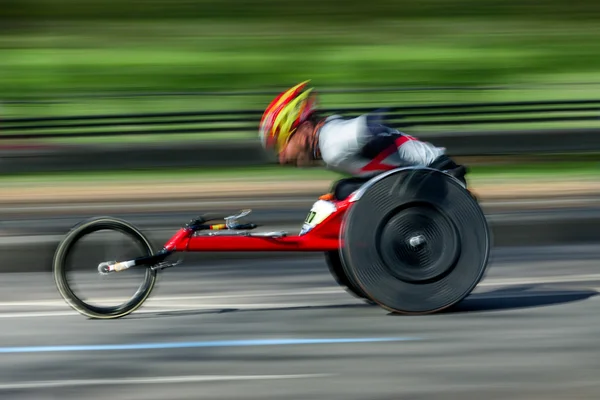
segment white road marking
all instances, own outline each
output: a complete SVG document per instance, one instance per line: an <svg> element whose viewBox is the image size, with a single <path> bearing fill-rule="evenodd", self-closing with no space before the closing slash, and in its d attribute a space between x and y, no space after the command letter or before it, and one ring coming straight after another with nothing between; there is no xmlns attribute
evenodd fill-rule
<svg viewBox="0 0 600 400"><path fill-rule="evenodd" d="M322 295L343 293L343 289L335 286L319 289L315 289L296 291L285 291L281 290L273 291L240 292L236 292L229 294L222 293L217 295L179 296L164 296L150 297L146 303L175 301L198 300L223 299L238 298L274 297L293 296L301 296ZM0 302L0 307L29 306L51 306L64 304L63 300L57 300L21 301L16 301ZM106 302L115 301L123 301L123 298L93 298L88 300L89 302L100 301Z"/></svg>
<svg viewBox="0 0 600 400"><path fill-rule="evenodd" d="M282 309L301 307L329 306L340 305L340 301L330 302L323 301L287 303L283 302L274 302L262 303L237 301L231 303L213 302L209 300L249 299L292 296L337 295L346 294L345 290L337 286L315 289L291 291L272 291L239 293L197 296L169 296L149 298L142 309L138 310L133 314L141 314L198 310L241 309L245 310ZM600 281L600 274L584 274L580 275L536 277L526 278L499 278L491 279L481 282L477 287L515 286L529 284L588 282ZM67 311L25 311L0 313L0 318L27 318L73 316L79 314L73 310L68 309ZM10 301L0 303L0 307L12 308L17 307L37 307L41 308L54 307L64 309L69 306L61 299L54 300L26 301ZM559 296L562 294L544 292L499 294L474 291L473 296L479 299L488 299L545 297L551 295ZM105 305L111 302L118 302L124 300L113 298L100 298L93 301ZM348 297L349 304L359 304L364 303L359 299ZM599 285L588 286L589 290L600 290Z"/></svg>
<svg viewBox="0 0 600 400"><path fill-rule="evenodd" d="M154 308L145 304L144 307L135 311L134 315L143 314L151 314L166 313L183 312L207 310L239 309L248 310L282 310L290 308L302 307L331 306L339 305L339 302L331 302L327 303L277 303L255 304L188 304L184 306L179 305L175 307L170 307ZM0 313L0 319L5 318L28 318L49 317L78 316L79 314L73 310L69 311L50 311L16 312ZM61 308L68 307L64 302ZM357 303L360 304L360 299Z"/></svg>
<svg viewBox="0 0 600 400"><path fill-rule="evenodd" d="M161 303L168 302L195 301L221 299L248 298L277 297L324 295L331 295L345 293L343 289L337 286L331 286L327 287L295 291L273 290L267 290L263 291L223 293L212 295L172 296L161 296L151 297L147 300L147 304L158 302ZM478 287L501 286L515 286L527 284L561 283L576 282L587 282L600 281L600 274L583 274L579 275L551 276L543 277L521 278L493 278L485 280L479 283ZM45 307L60 305L65 304L61 299L51 300L15 301L0 302L0 307L38 306ZM120 298L108 297L110 298L92 298L87 300L91 302L121 302L126 297Z"/></svg>
<svg viewBox="0 0 600 400"><path fill-rule="evenodd" d="M172 376L107 379L92 379L70 380L36 381L8 383L0 383L0 390L12 390L35 389L84 386L101 385L126 385L149 384L197 383L223 381L242 381L265 380L302 379L322 378L326 377L335 376L332 374L297 374L295 375L213 375Z"/></svg>
<svg viewBox="0 0 600 400"><path fill-rule="evenodd" d="M473 299L483 299L487 300L504 299L508 298L512 299L529 298L541 297L556 296L572 296L574 293L566 291L562 293L560 292L543 292L521 293L513 293L502 295L497 294L493 293L474 293L471 295ZM600 287L590 287L589 290L600 291Z"/></svg>
<svg viewBox="0 0 600 400"><path fill-rule="evenodd" d="M236 309L256 311L265 310L284 310L292 308L307 307L317 307L340 306L340 301L335 302L295 303L274 303L252 304L247 303L217 304L181 303L175 304L168 306L163 304L154 306L144 303L144 307L135 311L133 315L148 314L171 313L210 310ZM501 295L490 293L473 293L471 299L484 300L499 300L508 298L513 299L530 298L554 296L569 296L573 293L536 292L534 293L513 293ZM68 317L71 316L81 316L75 311L70 309L66 311L50 311L16 312L0 313L0 319L23 318ZM349 297L349 302L343 304L367 304L359 299ZM589 290L600 291L600 287L590 287ZM64 302L61 308L68 307Z"/></svg>
<svg viewBox="0 0 600 400"><path fill-rule="evenodd" d="M79 315L71 311L42 311L40 312L32 312L10 313L0 313L0 318L28 318L49 317L55 317L70 316Z"/></svg>
<svg viewBox="0 0 600 400"><path fill-rule="evenodd" d="M505 285L509 286L513 285L536 284L555 283L578 282L600 281L600 274L583 274L579 275L552 276L542 277L520 278L498 278L480 282L479 286L485 287L486 286L494 286Z"/></svg>

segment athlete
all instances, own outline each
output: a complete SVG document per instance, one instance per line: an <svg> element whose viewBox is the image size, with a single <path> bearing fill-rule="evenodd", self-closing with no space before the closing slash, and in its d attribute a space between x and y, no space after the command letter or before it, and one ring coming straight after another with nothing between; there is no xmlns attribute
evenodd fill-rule
<svg viewBox="0 0 600 400"><path fill-rule="evenodd" d="M453 161L445 154L445 150L384 125L378 114L367 114L354 118L344 118L338 115L319 117L316 96L313 89L306 87L309 81L305 81L280 94L267 107L261 119L259 133L264 148L277 152L279 164L290 164L302 167L323 163L332 170L358 178L367 178L396 167L407 166L424 166L446 171L466 183L465 179L466 169Z"/></svg>

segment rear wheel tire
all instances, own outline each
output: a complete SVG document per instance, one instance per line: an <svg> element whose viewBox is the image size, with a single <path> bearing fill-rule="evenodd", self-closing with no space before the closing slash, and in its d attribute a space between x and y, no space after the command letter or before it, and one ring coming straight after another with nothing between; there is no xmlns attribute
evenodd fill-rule
<svg viewBox="0 0 600 400"><path fill-rule="evenodd" d="M360 287L347 276L343 266L339 251L334 250L325 252L325 259L331 274L339 285L352 295L365 301L371 304L375 304Z"/></svg>

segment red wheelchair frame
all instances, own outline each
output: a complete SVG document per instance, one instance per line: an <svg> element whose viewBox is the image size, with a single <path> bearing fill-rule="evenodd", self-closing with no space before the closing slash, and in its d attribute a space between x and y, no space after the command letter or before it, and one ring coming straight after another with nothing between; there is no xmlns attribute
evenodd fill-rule
<svg viewBox="0 0 600 400"><path fill-rule="evenodd" d="M187 226L179 230L164 246L167 251L214 251L218 252L227 251L304 251L311 252L335 250L341 248L340 233L343 219L352 202L348 200L341 201L331 201L336 207L335 211L307 233L288 236L287 232L252 233L246 230L237 233L235 229L227 229L223 231L211 230L212 225L204 228L210 233L193 236L198 232L202 232L206 230L198 229L196 225Z"/></svg>
<svg viewBox="0 0 600 400"><path fill-rule="evenodd" d="M99 272L104 273L116 272L136 266L150 265L157 269L164 269L172 265L159 264L169 256L177 252L267 252L271 251L290 252L323 252L339 250L343 245L341 235L345 215L355 201L355 196L351 195L347 199L337 200L322 196L334 206L335 210L322 221L305 233L290 235L285 231L273 232L251 232L258 226L253 224L241 224L231 223L207 224L207 220L203 217L195 219L180 229L168 240L160 251L153 255L139 258L129 261L112 264L104 263L99 266ZM235 216L225 218L236 219Z"/></svg>

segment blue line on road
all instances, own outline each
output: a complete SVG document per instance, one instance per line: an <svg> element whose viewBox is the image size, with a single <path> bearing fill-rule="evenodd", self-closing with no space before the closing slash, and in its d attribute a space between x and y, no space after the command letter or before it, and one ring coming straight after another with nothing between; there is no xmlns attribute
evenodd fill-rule
<svg viewBox="0 0 600 400"><path fill-rule="evenodd" d="M316 344L368 343L381 342L412 341L420 339L405 337L394 337L390 338L337 338L297 339L275 339L253 340L211 341L187 342L144 343L120 344L92 345L51 346L0 347L0 353L27 353L50 352L100 351L131 350L162 349L195 348L210 347L237 347L291 345Z"/></svg>

